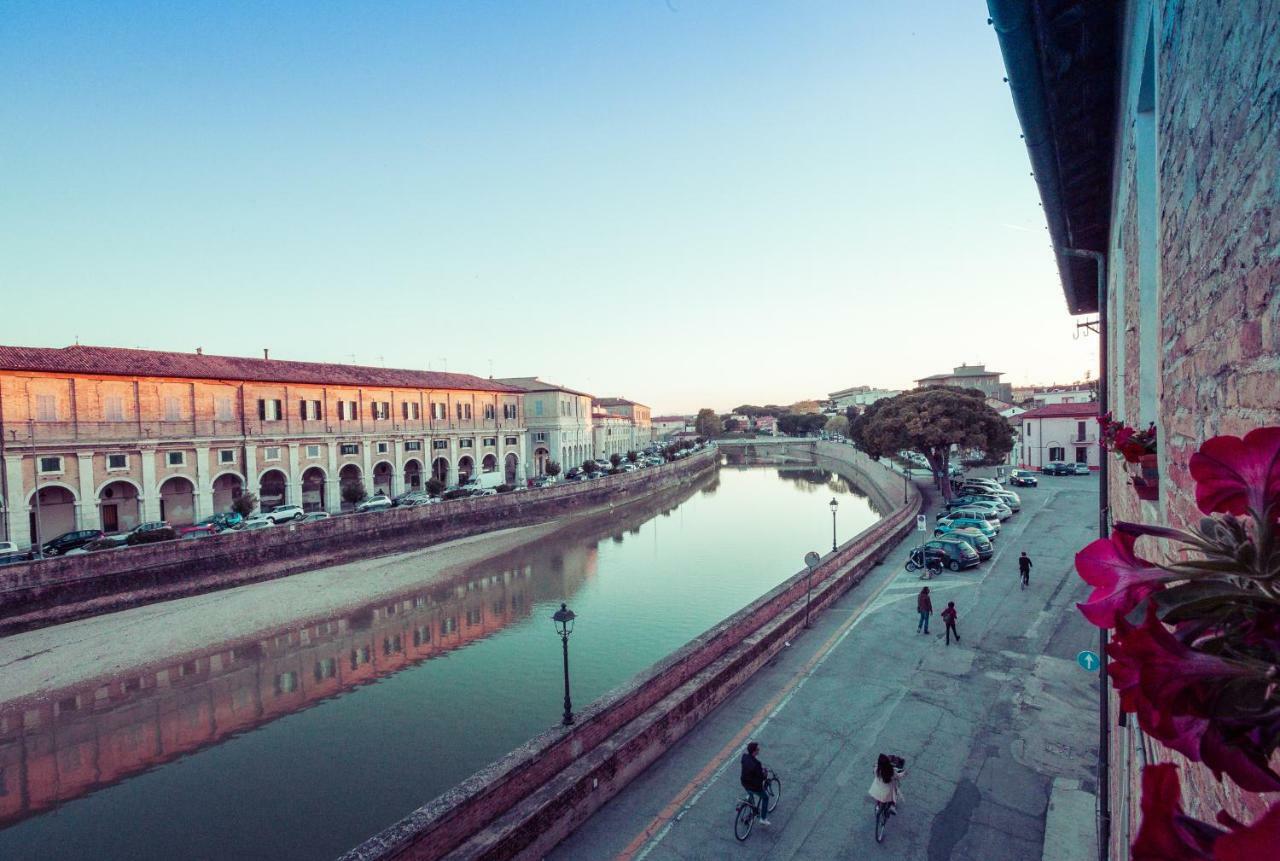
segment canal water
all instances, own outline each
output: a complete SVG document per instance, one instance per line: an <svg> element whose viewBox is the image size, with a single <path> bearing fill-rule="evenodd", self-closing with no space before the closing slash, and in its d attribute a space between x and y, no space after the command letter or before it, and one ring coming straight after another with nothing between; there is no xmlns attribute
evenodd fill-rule
<svg viewBox="0 0 1280 861"><path fill-rule="evenodd" d="M692 486L577 522L545 539L320 621L306 619L270 632L248 632L197 654L176 655L69 688L0 705L0 859L319 859L335 857L559 721L562 707L561 647L550 618L562 599L579 615L569 646L573 702L580 709L800 570L806 550L829 551L833 532L829 500L838 499L838 540L844 541L878 519L866 496L848 481L822 469L726 466Z"/></svg>

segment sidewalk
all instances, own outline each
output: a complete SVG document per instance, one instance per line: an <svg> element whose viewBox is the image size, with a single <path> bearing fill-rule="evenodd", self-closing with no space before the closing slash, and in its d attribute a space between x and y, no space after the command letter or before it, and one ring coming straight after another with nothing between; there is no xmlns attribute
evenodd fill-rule
<svg viewBox="0 0 1280 861"><path fill-rule="evenodd" d="M1096 645L1096 637L1072 606L1088 590L1072 570L1072 556L1095 535L1097 482L1064 477L1019 491L1024 510L1006 523L994 557L979 568L931 580L934 613L930 636L916 635L915 597L924 583L902 569L910 539L740 691L547 857L561 861L584 858L717 859L728 857L788 859L859 857L870 850L887 859L1027 861L1070 845L1083 860L1093 848L1079 835L1093 835L1091 796L1096 764L1096 676L1077 667L1075 655ZM784 793L771 828L757 827L744 845L732 837L733 806L740 795L737 761L748 738L761 741L761 759L781 775ZM907 760L906 798L882 845L874 847L871 804L865 796L877 752L902 754ZM944 645L939 614L949 600L956 602L963 645ZM1018 589L1015 558L1025 549L1035 562L1029 590ZM1047 820L1055 831L1046 839Z"/></svg>

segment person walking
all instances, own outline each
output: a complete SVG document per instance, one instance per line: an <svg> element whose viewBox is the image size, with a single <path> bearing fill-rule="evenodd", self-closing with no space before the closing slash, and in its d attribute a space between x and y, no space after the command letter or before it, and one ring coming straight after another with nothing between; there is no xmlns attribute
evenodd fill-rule
<svg viewBox="0 0 1280 861"><path fill-rule="evenodd" d="M918 596L917 607L919 618L917 629L917 633L929 634L929 622L932 611L932 604L928 587L923 587Z"/></svg>
<svg viewBox="0 0 1280 861"><path fill-rule="evenodd" d="M1029 585L1029 574L1033 564L1025 551L1022 551L1018 561L1021 583L1021 588L1024 589Z"/></svg>
<svg viewBox="0 0 1280 861"><path fill-rule="evenodd" d="M958 645L960 640L956 626L957 612L955 609L954 602L948 602L947 608L942 611L941 617L945 624L946 643L949 647L951 637L953 634Z"/></svg>

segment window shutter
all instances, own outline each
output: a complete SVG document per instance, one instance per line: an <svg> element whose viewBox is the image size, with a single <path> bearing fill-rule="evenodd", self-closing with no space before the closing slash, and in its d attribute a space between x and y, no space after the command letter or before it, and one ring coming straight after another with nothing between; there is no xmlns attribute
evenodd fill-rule
<svg viewBox="0 0 1280 861"><path fill-rule="evenodd" d="M299 402L300 408L300 418L305 421L308 417L307 404L307 400L302 400Z"/></svg>
<svg viewBox="0 0 1280 861"><path fill-rule="evenodd" d="M266 420L266 403L265 399L258 399L258 414L260 420Z"/></svg>
<svg viewBox="0 0 1280 861"><path fill-rule="evenodd" d="M278 399L274 401L275 405L275 418L278 420L282 418L284 414L282 404L284 403Z"/></svg>

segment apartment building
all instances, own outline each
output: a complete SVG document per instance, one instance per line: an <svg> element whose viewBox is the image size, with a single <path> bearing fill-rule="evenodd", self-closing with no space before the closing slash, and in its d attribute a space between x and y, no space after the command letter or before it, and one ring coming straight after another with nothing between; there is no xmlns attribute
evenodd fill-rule
<svg viewBox="0 0 1280 861"><path fill-rule="evenodd" d="M1010 418L1010 423L1019 422L1022 432L1015 445L1014 462L1023 468L1039 469L1049 462L1085 463L1092 469L1098 469L1101 452L1099 443L1097 418L1098 414L1097 403L1056 404L1027 411Z"/></svg>
<svg viewBox="0 0 1280 861"><path fill-rule="evenodd" d="M504 378L497 381L524 392L524 419L527 435L525 462L530 464L535 475L544 475L547 464L555 460L566 470L595 455L592 413L592 396L563 386L543 381L536 377Z"/></svg>
<svg viewBox="0 0 1280 861"><path fill-rule="evenodd" d="M525 480L523 391L499 382L463 374L299 362L251 358L80 346L61 348L0 347L0 455L3 484L3 535L21 546L79 528L124 531L140 522L163 519L181 525L224 510L246 489L258 495L263 510L287 503L334 513L344 509L343 488L363 485L367 493L393 494L422 487L430 475L454 485L481 471L504 471L510 483Z"/></svg>
<svg viewBox="0 0 1280 861"><path fill-rule="evenodd" d="M630 437L626 447L621 452L625 454L627 450L643 448L653 440L653 432L650 407L618 396L609 398L598 398L593 401L593 407L610 414L625 418L630 423Z"/></svg>

